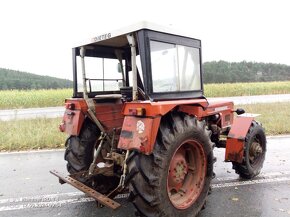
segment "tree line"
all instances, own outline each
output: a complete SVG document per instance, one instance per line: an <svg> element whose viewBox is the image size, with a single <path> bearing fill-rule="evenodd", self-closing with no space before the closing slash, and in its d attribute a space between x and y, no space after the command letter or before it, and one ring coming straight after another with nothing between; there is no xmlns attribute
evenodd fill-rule
<svg viewBox="0 0 290 217"><path fill-rule="evenodd" d="M247 82L256 82L277 81L281 81L290 80L290 66L282 64L265 63L247 62L246 61L240 62L212 61L210 62L205 62L203 65L203 71L204 69L203 77L204 83L224 83ZM72 81L65 79L54 78L56 77L35 75L35 74L8 69L0 68L0 90L19 89L49 89L68 88L72 88Z"/></svg>
<svg viewBox="0 0 290 217"><path fill-rule="evenodd" d="M247 82L258 82L277 81L281 81L290 80L290 66L282 64L265 63L247 62L246 61L240 62L213 61L209 62L204 62L203 67L204 72L203 75L204 83L224 83Z"/></svg>
<svg viewBox="0 0 290 217"><path fill-rule="evenodd" d="M61 79L53 77L47 76L43 76L37 75L30 73L18 71L8 69L0 68L0 90L4 90L21 89L25 90L30 89L49 89L68 88L72 88L72 81L71 81L67 79Z"/></svg>

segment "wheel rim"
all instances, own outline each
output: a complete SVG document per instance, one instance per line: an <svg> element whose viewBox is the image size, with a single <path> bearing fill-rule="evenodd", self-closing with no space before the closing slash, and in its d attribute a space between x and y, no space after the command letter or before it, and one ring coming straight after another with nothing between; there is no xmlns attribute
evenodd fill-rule
<svg viewBox="0 0 290 217"><path fill-rule="evenodd" d="M249 157L250 165L253 167L260 163L263 158L263 156L265 152L265 144L264 146L260 137L256 136L251 144L249 148Z"/></svg>
<svg viewBox="0 0 290 217"><path fill-rule="evenodd" d="M206 156L202 145L194 140L187 140L181 144L175 152L171 160L168 172L167 183L167 190L169 198L174 207L178 209L185 209L191 206L197 199L202 192L205 180L206 172Z"/></svg>

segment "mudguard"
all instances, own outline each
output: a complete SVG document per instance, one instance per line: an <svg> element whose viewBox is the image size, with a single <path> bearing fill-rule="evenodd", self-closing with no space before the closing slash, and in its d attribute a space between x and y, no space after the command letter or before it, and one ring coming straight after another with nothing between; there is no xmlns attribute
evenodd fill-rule
<svg viewBox="0 0 290 217"><path fill-rule="evenodd" d="M70 135L76 136L80 135L79 134L85 118L85 116L81 110L74 110L66 109L63 118L63 120L59 127L61 132L64 132Z"/></svg>
<svg viewBox="0 0 290 217"><path fill-rule="evenodd" d="M249 130L251 126L251 124L254 119L253 117L239 117L238 115L238 117L234 119L232 126L227 137L226 147L225 160L226 161L230 161L235 162L242 163L244 154L245 139Z"/></svg>
<svg viewBox="0 0 290 217"><path fill-rule="evenodd" d="M144 117L126 116L124 120L122 129L118 145L118 148L128 150L136 150L143 153L148 155L152 153L154 146L158 130L160 124L161 116L151 117Z"/></svg>

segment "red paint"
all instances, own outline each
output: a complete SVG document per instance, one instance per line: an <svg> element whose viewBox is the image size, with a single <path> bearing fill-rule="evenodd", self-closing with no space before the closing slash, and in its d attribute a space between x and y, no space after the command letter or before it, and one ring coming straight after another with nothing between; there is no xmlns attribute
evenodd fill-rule
<svg viewBox="0 0 290 217"><path fill-rule="evenodd" d="M233 112L234 106L232 102L209 102L208 106L204 108L201 105L203 104L184 105L180 105L179 107L179 111L195 116L200 120L205 117L210 116L217 114L221 115L220 116L220 119L218 125L222 128L228 127L232 124L233 120Z"/></svg>
<svg viewBox="0 0 290 217"><path fill-rule="evenodd" d="M105 103L97 103L96 106L96 116L100 122L101 122L107 132L113 129L114 128L121 128L123 123L124 117L121 112L123 107L123 104Z"/></svg>
<svg viewBox="0 0 290 217"><path fill-rule="evenodd" d="M154 118L146 118L130 116L125 116L119 141L118 146L118 148L128 150L137 150L142 152L146 154L148 154L152 153L156 138L157 135L161 117L159 116L158 116Z"/></svg>
<svg viewBox="0 0 290 217"><path fill-rule="evenodd" d="M63 117L63 121L60 127L62 132L65 132L70 135L79 135L81 128L82 125L84 121L85 117L82 111L78 110L74 110L66 109Z"/></svg>
<svg viewBox="0 0 290 217"><path fill-rule="evenodd" d="M66 110L63 117L63 121L60 127L60 130L70 135L79 135L81 129L83 124L84 120L88 115L87 111L88 107L84 99L66 99L65 104L67 109ZM95 103L96 116L104 127L105 131L110 131L114 128L121 128L123 121L124 117L121 112L123 108L123 104L119 101L116 103Z"/></svg>
<svg viewBox="0 0 290 217"><path fill-rule="evenodd" d="M191 100L184 100L164 101L155 102L147 101L133 102L129 102L125 103L125 105L123 109L123 114L126 115L131 115L130 111L131 111L137 108L144 109L146 112L146 116L153 117L159 116L160 115L162 116L166 114L174 108L179 106L182 105L193 105L198 106L207 107L208 103L205 99L195 99Z"/></svg>
<svg viewBox="0 0 290 217"><path fill-rule="evenodd" d="M227 137L226 147L225 160L228 161L232 161L240 163L242 163L244 154L244 149L245 139L252 122L254 118L250 117L236 117L232 125L231 129Z"/></svg>
<svg viewBox="0 0 290 217"><path fill-rule="evenodd" d="M170 163L167 179L167 190L168 196L173 206L181 210L186 209L196 202L202 191L205 181L207 163L205 151L200 143L194 140L187 140L182 143L175 152L172 157Z"/></svg>
<svg viewBox="0 0 290 217"><path fill-rule="evenodd" d="M135 102L131 102L125 103L123 110L123 114L125 115L125 119L123 124L122 131L126 132L129 131L133 133L133 138L130 139L120 136L119 147L126 150L130 150L134 149L142 152L148 154L152 153L154 145L159 128L160 121L160 117L168 113L170 111L177 107L178 111L186 113L190 115L194 115L200 120L208 116L219 114L219 120L217 124L222 128L230 127L233 121L233 113L234 107L232 102L213 102L209 103L204 99L195 99L191 100L183 100L167 101L155 102L147 101ZM147 132L146 135L149 139L141 145L140 136L137 136L136 131L136 125L138 120L145 120L146 129L150 128L150 132ZM146 111L146 118L138 118L134 115L133 117L131 112L137 109L142 109ZM158 122L154 123L151 121L156 119L156 117L159 117Z"/></svg>

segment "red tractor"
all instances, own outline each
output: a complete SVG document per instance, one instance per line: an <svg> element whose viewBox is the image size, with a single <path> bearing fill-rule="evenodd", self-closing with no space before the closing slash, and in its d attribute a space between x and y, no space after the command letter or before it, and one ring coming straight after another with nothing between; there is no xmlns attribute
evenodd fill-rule
<svg viewBox="0 0 290 217"><path fill-rule="evenodd" d="M232 162L234 170L243 178L250 179L259 174L264 162L266 150L266 138L262 126L251 117L243 116L244 109L235 110L232 102L212 102L204 98L202 76L201 41L185 34L181 34L146 22L142 22L131 27L103 34L96 37L78 47L73 48L73 66L74 90L73 97L65 101L66 108L60 130L68 134L66 145L65 158L69 175L64 175L54 170L50 172L59 177L61 183L68 183L96 199L98 203L116 209L121 205L112 199L117 195L129 191L129 199L135 207L139 216L152 216L181 217L194 216L204 207L214 174L213 167L215 160L213 153L214 147L226 148L225 161Z"/></svg>

